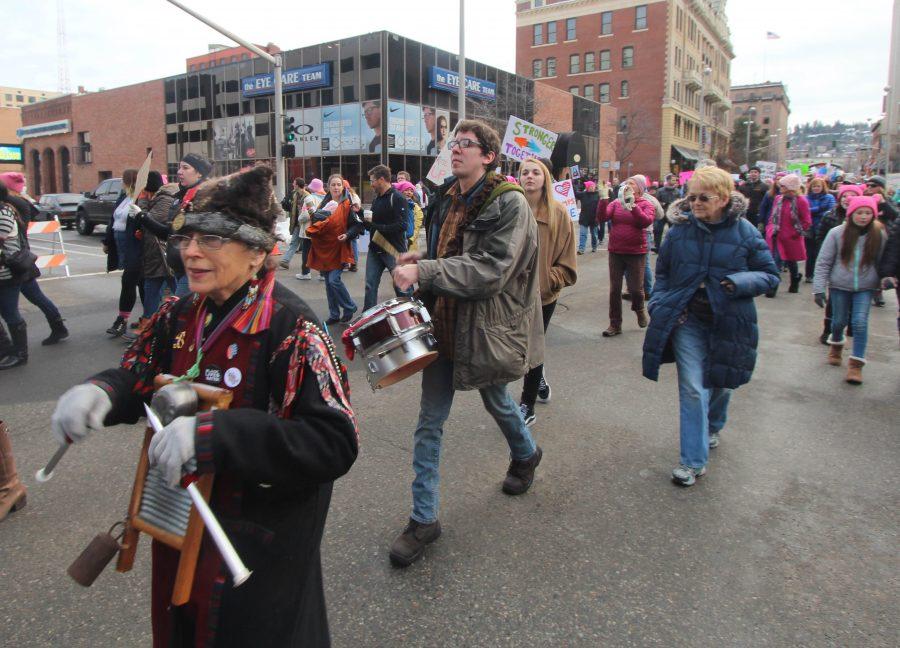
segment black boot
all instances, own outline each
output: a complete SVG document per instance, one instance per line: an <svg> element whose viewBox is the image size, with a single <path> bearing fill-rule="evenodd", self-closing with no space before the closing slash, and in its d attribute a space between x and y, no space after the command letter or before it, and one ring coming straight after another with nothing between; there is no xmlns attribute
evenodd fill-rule
<svg viewBox="0 0 900 648"><path fill-rule="evenodd" d="M799 293L799 286L802 279L802 274L799 273L791 276L790 284L789 289L789 293Z"/></svg>
<svg viewBox="0 0 900 648"><path fill-rule="evenodd" d="M118 316L111 327L106 330L106 333L113 336L118 337L122 336L126 331L126 321L122 316Z"/></svg>
<svg viewBox="0 0 900 648"><path fill-rule="evenodd" d="M63 322L64 320L60 318L60 319L50 322L51 332L49 336L41 342L45 346L49 345L53 345L69 337L69 333Z"/></svg>
<svg viewBox="0 0 900 648"><path fill-rule="evenodd" d="M13 349L11 353L0 360L0 370L3 370L26 364L28 359L27 332L27 327L24 321L19 324L11 328L10 333L12 340Z"/></svg>
<svg viewBox="0 0 900 648"><path fill-rule="evenodd" d="M768 298L775 298L777 294L778 288L777 284L776 287L766 292L765 295Z"/></svg>
<svg viewBox="0 0 900 648"><path fill-rule="evenodd" d="M4 358L12 353L14 349L12 342L7 333L5 328L1 322L0 325L0 359Z"/></svg>

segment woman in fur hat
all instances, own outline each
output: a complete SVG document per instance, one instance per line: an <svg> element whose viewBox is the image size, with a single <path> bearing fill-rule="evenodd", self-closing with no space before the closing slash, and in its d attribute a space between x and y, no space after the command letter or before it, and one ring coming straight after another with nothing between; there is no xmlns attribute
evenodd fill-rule
<svg viewBox="0 0 900 648"><path fill-rule="evenodd" d="M273 195L271 168L259 166L247 172L206 181L198 189L188 211L175 216L169 241L180 251L193 296L166 300L126 353L120 367L104 371L63 394L52 418L52 432L59 443L82 441L93 428L138 421L152 395L154 378L163 372L232 390L232 408L178 417L153 437L148 457L172 486L179 483L185 465L196 462L196 473L217 475L209 503L253 576L239 588L234 588L218 551L207 537L201 547L190 601L181 607L170 605L179 553L154 540L152 551L152 623L155 646L183 645L226 646L327 646L329 642L319 549L334 480L347 472L357 456L358 440L346 372L310 307L275 281L274 263L268 258L275 244L274 223L280 208Z"/></svg>

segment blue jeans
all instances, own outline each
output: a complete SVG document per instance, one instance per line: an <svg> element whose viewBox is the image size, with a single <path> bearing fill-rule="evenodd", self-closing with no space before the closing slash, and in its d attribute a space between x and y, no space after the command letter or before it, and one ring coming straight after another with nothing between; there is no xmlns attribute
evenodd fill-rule
<svg viewBox="0 0 900 648"><path fill-rule="evenodd" d="M162 293L164 286L168 286L170 294L175 294L175 282L174 278L166 277L157 277L144 279L145 299L144 308L145 312L144 317L150 317L158 310L162 297Z"/></svg>
<svg viewBox="0 0 900 648"><path fill-rule="evenodd" d="M296 227L292 233L291 240L287 249L284 254L281 262L287 265L298 250L300 244L299 227Z"/></svg>
<svg viewBox="0 0 900 648"><path fill-rule="evenodd" d="M728 405L733 390L725 388L708 388L704 386L704 374L710 351L710 341L711 327L690 314L685 323L674 328L671 337L677 368L679 395L680 435L680 464L698 469L707 464L709 452L709 434L721 431L726 423Z"/></svg>
<svg viewBox="0 0 900 648"><path fill-rule="evenodd" d="M440 358L426 367L422 375L422 391L419 417L414 437L414 448L413 463L415 478L412 484L413 507L411 518L426 525L437 520L439 499L439 460L444 425L449 415L454 395L452 361ZM537 449L528 427L524 423L519 408L508 392L506 385L492 385L479 390L484 405L500 428L507 441L512 459L526 459L531 457Z"/></svg>
<svg viewBox="0 0 900 648"><path fill-rule="evenodd" d="M55 322L61 320L61 315L54 303L43 293L36 279L35 277L24 282L20 285L21 294L30 302L40 309L49 323Z"/></svg>
<svg viewBox="0 0 900 648"><path fill-rule="evenodd" d="M579 226L580 232L579 238L578 251L584 252L586 245L588 233L590 233L592 250L596 251L598 245L601 239L599 235L599 227L595 224L589 226L581 225Z"/></svg>
<svg viewBox="0 0 900 648"><path fill-rule="evenodd" d="M330 319L338 319L341 315L340 310L343 309L345 313L352 313L357 310L357 306L350 296L348 291L342 280L342 269L326 271L323 273L326 280L326 294Z"/></svg>
<svg viewBox="0 0 900 648"><path fill-rule="evenodd" d="M129 247L127 230L114 230L113 235L116 247L117 259L117 270L123 270L126 268L127 256Z"/></svg>
<svg viewBox="0 0 900 648"><path fill-rule="evenodd" d="M385 252L376 250L374 247L370 247L367 256L365 271L365 293L363 310L365 311L374 306L378 303L378 289L383 272L386 270L390 273L394 268L396 264L395 258ZM398 297L403 296L412 296L412 290L404 292L394 286L395 293ZM389 276L392 286L393 283Z"/></svg>
<svg viewBox="0 0 900 648"><path fill-rule="evenodd" d="M191 294L189 286L189 282L186 274L182 275L176 275L175 279L176 283L175 296L181 298Z"/></svg>
<svg viewBox="0 0 900 648"><path fill-rule="evenodd" d="M868 321L873 293L871 290L849 291L831 288L830 297L832 312L831 340L836 343L844 343L844 331L848 323L852 324L853 338L853 348L852 357L861 360L865 359L868 331Z"/></svg>
<svg viewBox="0 0 900 648"><path fill-rule="evenodd" d="M18 325L24 321L18 309L18 304L20 292L20 284L14 283L4 285L0 285L0 315L10 329Z"/></svg>

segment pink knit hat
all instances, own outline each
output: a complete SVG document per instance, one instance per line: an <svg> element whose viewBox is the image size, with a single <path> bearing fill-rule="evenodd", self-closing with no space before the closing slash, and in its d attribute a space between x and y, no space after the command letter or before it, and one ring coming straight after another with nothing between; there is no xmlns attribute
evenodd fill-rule
<svg viewBox="0 0 900 648"><path fill-rule="evenodd" d="M837 193L837 200L839 203L844 193L850 192L854 193L858 196L862 196L864 192L865 187L860 185L847 184L849 185L842 185L838 188Z"/></svg>
<svg viewBox="0 0 900 648"><path fill-rule="evenodd" d="M778 180L779 185L783 190L799 191L801 187L801 182L800 177L794 174L787 174Z"/></svg>
<svg viewBox="0 0 900 648"><path fill-rule="evenodd" d="M878 214L878 202L874 196L858 196L851 198L847 211L847 218L851 217L856 210L862 208L870 208L875 216Z"/></svg>
<svg viewBox="0 0 900 648"><path fill-rule="evenodd" d="M402 193L403 192L410 189L415 190L415 186L411 182L407 181L401 181L393 184L394 188Z"/></svg>
<svg viewBox="0 0 900 648"><path fill-rule="evenodd" d="M633 181L642 193L646 191L647 187L647 180L645 176L638 174L631 177L627 179Z"/></svg>
<svg viewBox="0 0 900 648"><path fill-rule="evenodd" d="M308 185L309 190L314 193L320 193L324 192L324 185L322 180L318 178L314 178Z"/></svg>
<svg viewBox="0 0 900 648"><path fill-rule="evenodd" d="M588 180L589 181L585 181L584 186L587 191L591 191L596 188L596 183L592 181Z"/></svg>
<svg viewBox="0 0 900 648"><path fill-rule="evenodd" d="M10 190L20 194L24 189L26 182L25 177L22 173L16 172L7 172L0 174L0 179L6 186Z"/></svg>

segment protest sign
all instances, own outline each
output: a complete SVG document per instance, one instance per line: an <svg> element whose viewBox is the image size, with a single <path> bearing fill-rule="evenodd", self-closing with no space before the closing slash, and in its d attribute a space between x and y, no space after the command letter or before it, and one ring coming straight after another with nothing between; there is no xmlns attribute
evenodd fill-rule
<svg viewBox="0 0 900 648"><path fill-rule="evenodd" d="M430 181L437 185L441 185L447 177L452 176L451 155L451 151L447 146L441 149L439 154L432 165L426 177Z"/></svg>
<svg viewBox="0 0 900 648"><path fill-rule="evenodd" d="M512 159L521 161L531 157L550 158L558 137L557 134L514 116L510 116L501 148L501 153Z"/></svg>
<svg viewBox="0 0 900 648"><path fill-rule="evenodd" d="M579 213L572 180L564 180L553 184L553 198L564 205L572 219L577 220L579 217Z"/></svg>
<svg viewBox="0 0 900 648"><path fill-rule="evenodd" d="M772 180L774 177L776 172L777 166L776 162L764 161L757 161L756 165L760 170L760 175L763 180Z"/></svg>

